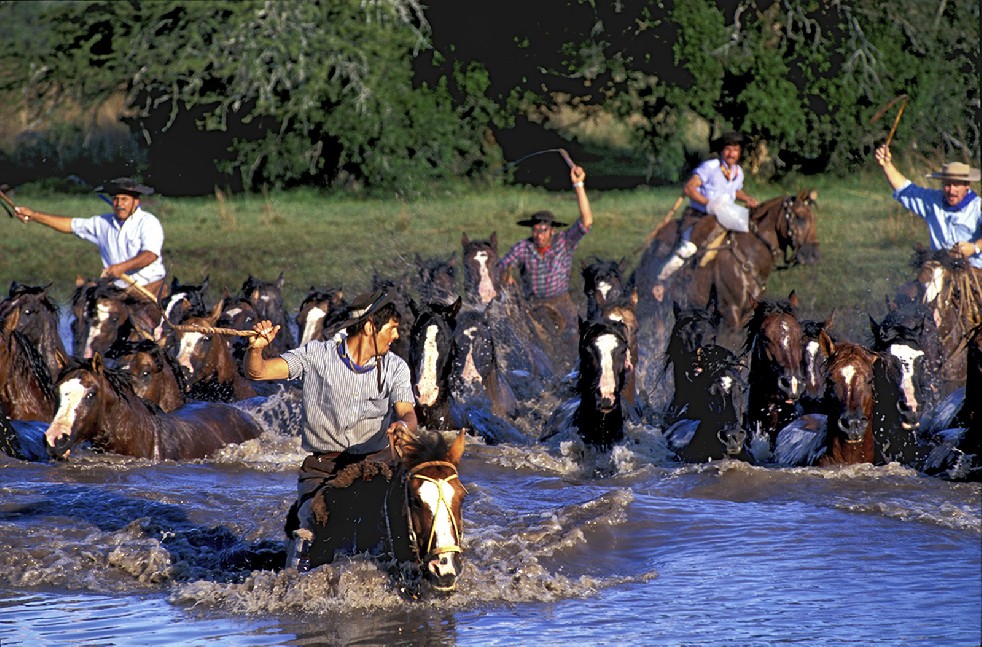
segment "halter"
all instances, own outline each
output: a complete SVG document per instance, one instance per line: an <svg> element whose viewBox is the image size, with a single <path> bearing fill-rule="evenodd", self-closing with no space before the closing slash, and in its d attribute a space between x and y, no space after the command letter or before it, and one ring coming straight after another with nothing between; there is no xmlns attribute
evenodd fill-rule
<svg viewBox="0 0 982 647"><path fill-rule="evenodd" d="M428 461L420 464L411 469L406 475L404 480L405 486L404 492L410 542L417 561L421 563L426 559L447 553L461 553L462 532L450 507L450 503L443 495L442 485L454 479L459 480L456 466L446 461ZM417 539L409 504L409 484L412 479L417 479L435 484L439 497L436 509L433 513L434 521L431 525L429 537L426 546L426 552L424 556L420 555ZM439 547L434 548L436 515L439 511L441 503L447 509L453 528L456 544L451 546ZM422 469L434 466L446 467L454 471L451 475L442 479L436 479L417 473Z"/></svg>

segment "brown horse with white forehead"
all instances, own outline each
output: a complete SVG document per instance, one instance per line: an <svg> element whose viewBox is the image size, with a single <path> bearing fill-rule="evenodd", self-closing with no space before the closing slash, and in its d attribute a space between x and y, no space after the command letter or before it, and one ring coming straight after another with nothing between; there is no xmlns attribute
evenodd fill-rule
<svg viewBox="0 0 982 647"><path fill-rule="evenodd" d="M827 384L825 397L826 429L825 454L818 459L818 465L869 463L874 461L875 444L873 426L873 418L876 395L874 388L874 365L878 359L876 354L861 346L845 342L835 343L823 332L820 336L821 349L828 357L825 366Z"/></svg>
<svg viewBox="0 0 982 647"><path fill-rule="evenodd" d="M60 376L56 386L59 399L59 407L45 434L49 454L55 458L65 458L78 443L89 441L96 449L129 456L158 460L181 460L207 457L228 444L239 443L258 437L262 431L250 415L232 406L215 403L193 403L167 414L136 395L122 371L105 367L101 355L95 354L92 359L79 362L66 368Z"/></svg>

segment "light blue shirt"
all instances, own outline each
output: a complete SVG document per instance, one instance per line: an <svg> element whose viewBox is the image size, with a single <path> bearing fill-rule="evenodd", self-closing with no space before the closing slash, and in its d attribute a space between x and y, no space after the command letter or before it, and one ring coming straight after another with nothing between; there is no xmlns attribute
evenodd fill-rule
<svg viewBox="0 0 982 647"><path fill-rule="evenodd" d="M142 251L150 251L158 257L149 265L135 272L127 274L139 284L143 285L164 279L166 272L162 260L162 249L164 238L162 226L156 217L139 207L122 223L112 214L104 214L87 218L72 218L71 223L72 232L78 237L96 244L99 248L104 267L130 260ZM117 286L127 287L126 282L118 281Z"/></svg>
<svg viewBox="0 0 982 647"><path fill-rule="evenodd" d="M930 189L918 186L909 181L893 193L893 197L903 206L925 220L928 226L931 250L951 249L956 242L974 242L982 237L982 198L977 196L958 211L944 209L946 204L943 192L939 189ZM969 262L973 267L982 268L982 254L974 254L969 257Z"/></svg>
<svg viewBox="0 0 982 647"><path fill-rule="evenodd" d="M744 173L739 165L732 166L733 174L728 180L721 170L722 162L719 157L703 161L692 173L700 178L701 184L698 188L699 193L708 200L712 200L715 196L725 195L729 196L731 202L736 202L736 193L742 189L744 184ZM704 213L707 207L690 200L690 206L694 209Z"/></svg>

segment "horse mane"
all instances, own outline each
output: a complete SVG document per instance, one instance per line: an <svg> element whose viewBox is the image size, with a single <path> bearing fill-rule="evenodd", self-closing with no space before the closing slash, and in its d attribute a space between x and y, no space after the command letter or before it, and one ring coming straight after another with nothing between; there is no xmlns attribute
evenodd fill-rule
<svg viewBox="0 0 982 647"><path fill-rule="evenodd" d="M152 404L136 396L129 374L123 370L103 365L101 372L104 376L116 395L125 399L134 398L144 403L152 409L160 409ZM88 359L79 359L71 356L59 376L59 382L72 371L81 370L92 372L96 372L94 364L94 358Z"/></svg>
<svg viewBox="0 0 982 647"><path fill-rule="evenodd" d="M13 340L18 346L21 352L26 359L28 367L37 379L40 385L45 397L53 400L56 396L54 391L52 378L46 360L27 335L19 331L15 330L10 332Z"/></svg>
<svg viewBox="0 0 982 647"><path fill-rule="evenodd" d="M781 206L791 196L787 195L782 195L770 199L762 203L752 212L750 217L753 221L758 222L762 220L773 211Z"/></svg>
<svg viewBox="0 0 982 647"><path fill-rule="evenodd" d="M14 282L11 286L9 291L8 298L13 301L23 296L28 296L41 295L39 301L43 307L55 316L56 320L60 317L60 308L46 292L51 287L51 283L45 286L31 286Z"/></svg>
<svg viewBox="0 0 982 647"><path fill-rule="evenodd" d="M753 347L757 334L759 333L765 319L771 315L780 314L786 314L796 318L797 314L797 307L792 304L789 300L785 299L772 300L770 299L763 299L757 303L750 320L745 327L747 334L743 347L743 352L749 352Z"/></svg>
<svg viewBox="0 0 982 647"><path fill-rule="evenodd" d="M155 341L144 339L135 341L125 341L113 347L111 357L115 359L128 355L142 352L148 354L154 361L158 368L162 368L164 363L169 367L176 380L181 393L187 393L187 382L183 371L174 356L163 349ZM107 357L111 356L107 352Z"/></svg>

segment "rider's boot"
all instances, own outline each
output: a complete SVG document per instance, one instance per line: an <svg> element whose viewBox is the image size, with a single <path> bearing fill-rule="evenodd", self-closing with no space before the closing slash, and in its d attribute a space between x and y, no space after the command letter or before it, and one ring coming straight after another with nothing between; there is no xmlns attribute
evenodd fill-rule
<svg viewBox="0 0 982 647"><path fill-rule="evenodd" d="M309 551L314 536L310 530L303 528L293 531L293 539L288 542L287 553L286 568L294 568L301 573L310 570Z"/></svg>
<svg viewBox="0 0 982 647"><path fill-rule="evenodd" d="M684 265L686 261L695 254L698 248L695 244L690 241L683 240L678 246L660 271L657 278L658 281L665 281L673 274Z"/></svg>

